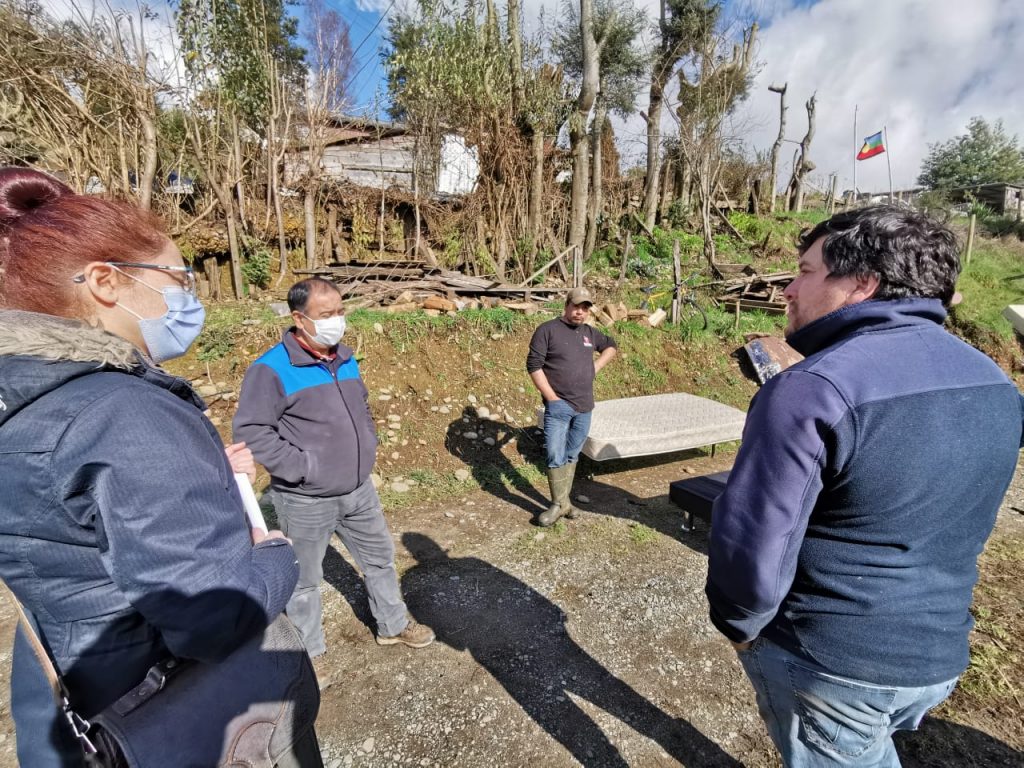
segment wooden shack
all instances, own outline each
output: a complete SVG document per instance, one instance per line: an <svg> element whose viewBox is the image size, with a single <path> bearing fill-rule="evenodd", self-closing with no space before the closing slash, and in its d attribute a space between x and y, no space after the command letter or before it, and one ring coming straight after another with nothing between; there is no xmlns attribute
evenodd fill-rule
<svg viewBox="0 0 1024 768"><path fill-rule="evenodd" d="M416 192L426 197L463 196L473 191L479 171L477 152L460 135L453 133L443 135L438 147L430 150L417 146L417 138L404 124L354 117L333 118L323 138L323 155L320 163L322 174L332 179L374 189L395 189L410 193ZM307 173L310 154L309 143L303 140L285 160L285 184L292 184ZM416 151L427 154L420 157L418 180Z"/></svg>
<svg viewBox="0 0 1024 768"><path fill-rule="evenodd" d="M974 201L983 204L999 215L1015 216L1019 221L1024 213L1024 184L996 183L984 184L953 189L948 192L950 201L954 203L966 203Z"/></svg>

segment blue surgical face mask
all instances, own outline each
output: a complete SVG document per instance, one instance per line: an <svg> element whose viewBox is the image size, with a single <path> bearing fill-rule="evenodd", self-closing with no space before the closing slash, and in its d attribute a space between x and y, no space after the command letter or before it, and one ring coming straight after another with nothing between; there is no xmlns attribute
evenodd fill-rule
<svg viewBox="0 0 1024 768"><path fill-rule="evenodd" d="M129 308L119 303L117 305L137 318L141 333L151 359L158 364L182 356L189 348L201 332L205 318L205 309L195 295L178 286L168 286L158 289L139 279L124 273L132 279L161 294L168 309L163 315L155 318L144 318Z"/></svg>

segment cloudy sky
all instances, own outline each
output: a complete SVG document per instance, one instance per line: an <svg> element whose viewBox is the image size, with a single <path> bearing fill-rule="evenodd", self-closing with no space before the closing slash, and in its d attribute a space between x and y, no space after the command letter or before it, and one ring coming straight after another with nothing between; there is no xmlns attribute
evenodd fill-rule
<svg viewBox="0 0 1024 768"><path fill-rule="evenodd" d="M766 89L770 83L787 83L787 138L798 143L806 129L805 100L817 93L816 130L811 156L818 166L813 178L823 186L829 173L838 173L840 189L852 187L854 156L864 138L885 128L894 184L897 188L913 186L928 145L962 133L972 115L1002 120L1011 134L1024 134L1024 26L1023 0L776 0L728 0L727 14L743 20L757 19L760 29L757 56L760 67L749 101L739 110L733 129L751 148L768 149L777 134L778 97ZM645 144L643 122L635 119L616 126L625 161L641 162ZM857 163L857 186L864 191L888 189L886 155ZM370 64L355 84L356 106L368 106L381 72ZM549 15L557 9L556 0L523 0L527 27L535 23L542 6ZM355 1L376 13L395 9L390 0L335 0L340 8ZM795 143L783 147L784 171L788 175ZM658 0L637 0L656 19ZM355 26L352 39L360 40L360 29ZM857 112L857 136L854 132L854 108Z"/></svg>
<svg viewBox="0 0 1024 768"><path fill-rule="evenodd" d="M889 153L856 164L860 190L887 190L887 158L896 188L913 186L928 145L962 133L972 115L1003 120L1010 134L1024 135L1024 43L1024 0L726 0L727 16L745 22L756 19L760 26L757 53L759 69L750 98L739 110L731 130L751 148L767 150L777 133L778 97L766 89L770 83L788 83L787 138L798 143L806 129L805 100L817 93L816 132L810 157L818 165L812 181L825 186L829 172L838 173L840 189L852 187L854 156L864 138L886 127ZM414 0L324 0L349 22L357 60L349 90L354 113L375 112L386 103L380 57L388 17ZM625 164L641 164L645 146L644 125L638 117L615 126ZM559 0L522 0L527 31L535 30L542 8L549 19L556 14ZM166 33L153 32L149 38L165 57L172 46ZM784 145L781 178L788 176L795 144ZM635 0L655 19L659 0ZM151 0L149 4L166 13L165 0ZM55 11L70 0L47 0ZM135 6L134 0L113 0L115 6ZM652 41L649 33L640 44L648 48ZM646 106L645 88L638 107ZM665 131L675 124L666 116ZM859 118L854 136L854 108Z"/></svg>

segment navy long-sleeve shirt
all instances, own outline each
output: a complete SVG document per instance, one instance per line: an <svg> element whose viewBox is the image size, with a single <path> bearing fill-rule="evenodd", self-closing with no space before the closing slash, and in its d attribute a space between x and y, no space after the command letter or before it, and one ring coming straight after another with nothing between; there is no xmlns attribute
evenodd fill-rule
<svg viewBox="0 0 1024 768"><path fill-rule="evenodd" d="M787 340L807 358L768 381L751 403L740 451L725 490L714 505L707 588L712 623L732 641L746 641L761 635L844 676L886 685L925 685L951 679L964 671L968 661L969 608L980 554L1015 468L1022 435L1021 400L1015 387L993 361L941 328L946 314L938 300L865 301L839 310L804 327Z"/></svg>

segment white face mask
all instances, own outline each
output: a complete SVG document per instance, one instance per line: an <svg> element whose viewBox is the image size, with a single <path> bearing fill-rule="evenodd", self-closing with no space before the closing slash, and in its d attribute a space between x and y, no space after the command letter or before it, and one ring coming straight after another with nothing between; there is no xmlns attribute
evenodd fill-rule
<svg viewBox="0 0 1024 768"><path fill-rule="evenodd" d="M328 318L316 320L303 314L303 317L313 322L316 333L311 336L312 340L318 344L327 347L332 347L339 343L346 329L346 318L343 316L336 316Z"/></svg>

